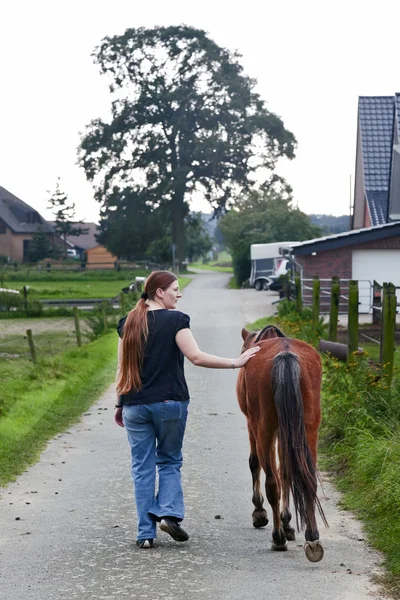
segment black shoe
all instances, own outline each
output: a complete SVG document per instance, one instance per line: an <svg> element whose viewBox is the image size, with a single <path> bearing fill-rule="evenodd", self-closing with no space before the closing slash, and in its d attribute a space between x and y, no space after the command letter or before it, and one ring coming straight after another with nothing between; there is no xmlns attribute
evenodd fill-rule
<svg viewBox="0 0 400 600"><path fill-rule="evenodd" d="M178 522L173 521L167 518L162 518L160 524L160 529L165 532L169 534L175 541L180 542L184 542L188 540L189 536L186 531L183 530Z"/></svg>
<svg viewBox="0 0 400 600"><path fill-rule="evenodd" d="M146 549L153 548L153 539L144 539L140 540L137 540L136 543L137 546L142 549Z"/></svg>

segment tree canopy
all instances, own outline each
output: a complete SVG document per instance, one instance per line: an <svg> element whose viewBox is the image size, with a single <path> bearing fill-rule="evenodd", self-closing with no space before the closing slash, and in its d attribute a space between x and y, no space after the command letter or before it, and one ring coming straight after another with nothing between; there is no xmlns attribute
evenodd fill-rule
<svg viewBox="0 0 400 600"><path fill-rule="evenodd" d="M105 221L127 213L127 199L135 198L150 210L164 204L172 223L172 236L180 263L185 259L184 219L188 211L188 203L192 194L202 194L216 211L232 206L243 191L251 189L260 178L268 182L280 157L293 158L295 145L294 135L286 130L281 119L267 109L266 104L255 91L255 81L243 73L238 54L218 46L204 31L186 26L128 29L124 34L105 38L93 54L101 72L109 77L112 97L111 118L107 121L99 118L92 121L81 140L79 159L88 179L94 183L96 197L103 209L101 227L107 228Z"/></svg>
<svg viewBox="0 0 400 600"><path fill-rule="evenodd" d="M304 213L294 206L290 188L278 190L270 190L261 192L252 192L240 202L236 207L225 214L219 221L219 227L226 245L229 249L232 256L235 275L239 284L250 276L250 245L256 243L265 243L285 241L301 241L315 238L321 235L320 228L312 224L309 216Z"/></svg>

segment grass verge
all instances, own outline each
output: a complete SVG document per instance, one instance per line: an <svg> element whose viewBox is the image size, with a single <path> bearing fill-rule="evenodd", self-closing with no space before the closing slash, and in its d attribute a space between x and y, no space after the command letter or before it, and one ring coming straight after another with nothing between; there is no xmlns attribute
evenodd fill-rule
<svg viewBox="0 0 400 600"><path fill-rule="evenodd" d="M31 364L24 372L19 373L14 392L13 402L3 404L0 419L0 485L4 485L13 480L25 470L27 466L35 462L49 439L76 421L80 416L99 396L114 379L116 369L117 337L114 332L82 347L70 350L58 356L41 361L36 365Z"/></svg>
<svg viewBox="0 0 400 600"><path fill-rule="evenodd" d="M320 431L320 451L323 466L333 473L336 485L342 493L342 507L353 511L363 523L369 542L384 555L384 565L388 572L382 577L377 578L377 582L394 598L400 598L400 413L399 409L400 381L396 372L392 386L388 385L386 379L371 361L368 355L360 357L354 356L348 365L327 356L323 356L324 377L322 391L322 423ZM269 323L279 325L286 335L304 340L314 345L325 332L324 327L320 322L316 331L312 328L311 311L306 309L299 315L292 304L283 303L279 305L277 316L260 320L247 327L253 330L260 329ZM376 356L377 350L372 343L373 350Z"/></svg>

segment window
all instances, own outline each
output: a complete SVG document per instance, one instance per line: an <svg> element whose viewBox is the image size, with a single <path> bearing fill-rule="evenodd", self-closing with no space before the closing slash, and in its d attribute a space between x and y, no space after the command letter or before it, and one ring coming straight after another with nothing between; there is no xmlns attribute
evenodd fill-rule
<svg viewBox="0 0 400 600"><path fill-rule="evenodd" d="M31 211L26 213L26 222L29 223L36 224L34 223L41 224L41 219L39 214L35 211Z"/></svg>
<svg viewBox="0 0 400 600"><path fill-rule="evenodd" d="M23 261L28 261L29 259L29 248L31 241L32 240L23 240Z"/></svg>
<svg viewBox="0 0 400 600"><path fill-rule="evenodd" d="M1 218L0 221L0 234L6 234L7 232L7 227L5 223Z"/></svg>

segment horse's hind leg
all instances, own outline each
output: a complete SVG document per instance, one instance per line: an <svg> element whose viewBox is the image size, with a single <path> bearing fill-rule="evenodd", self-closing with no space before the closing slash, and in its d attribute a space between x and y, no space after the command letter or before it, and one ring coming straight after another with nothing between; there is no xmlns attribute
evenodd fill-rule
<svg viewBox="0 0 400 600"><path fill-rule="evenodd" d="M324 557L324 550L319 538L319 532L317 526L315 514L315 502L310 502L307 508L308 516L306 527L305 536L306 541L304 547L305 553L308 560L312 562L319 562ZM314 463L316 466L317 450L317 435L308 434L307 437L308 442ZM317 491L317 483L315 480L315 496Z"/></svg>
<svg viewBox="0 0 400 600"><path fill-rule="evenodd" d="M289 499L284 500L283 507L281 514L281 519L283 527L285 532L286 538L289 541L295 541L296 537L294 528L290 526L290 522L292 518L292 515L289 509Z"/></svg>
<svg viewBox="0 0 400 600"><path fill-rule="evenodd" d="M272 550L287 550L286 536L284 528L282 524L279 507L280 503L280 484L278 470L276 465L275 450L275 445L271 439L267 445L267 458L265 471L266 475L266 493L273 512L273 530L272 535L273 541L271 546Z"/></svg>
<svg viewBox="0 0 400 600"><path fill-rule="evenodd" d="M268 523L267 513L263 506L264 500L260 488L260 473L261 469L259 460L256 449L256 445L253 433L252 433L250 424L248 424L250 447L249 466L251 471L253 484L253 492L252 501L255 508L252 514L253 524L254 527L258 528L266 526Z"/></svg>
<svg viewBox="0 0 400 600"><path fill-rule="evenodd" d="M281 520L285 533L287 541L295 541L296 537L294 528L290 526L290 522L292 518L292 515L289 508L290 505L289 500L289 495L290 485L289 481L285 486L285 474L283 470L283 464L281 454L279 450L280 470L280 478L282 486L282 505Z"/></svg>

